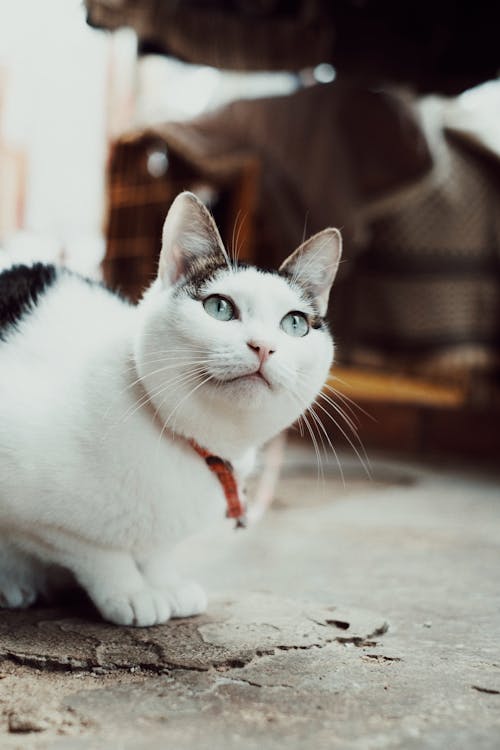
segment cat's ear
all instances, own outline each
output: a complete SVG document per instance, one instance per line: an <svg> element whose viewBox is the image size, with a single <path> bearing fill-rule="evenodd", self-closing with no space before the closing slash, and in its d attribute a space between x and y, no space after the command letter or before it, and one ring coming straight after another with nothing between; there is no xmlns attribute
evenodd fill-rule
<svg viewBox="0 0 500 750"><path fill-rule="evenodd" d="M327 228L313 236L302 244L284 261L279 270L280 273L294 280L309 291L314 297L317 303L320 314L324 316L327 310L330 290L336 275L341 257L342 249L342 241L340 231L334 228Z"/></svg>
<svg viewBox="0 0 500 750"><path fill-rule="evenodd" d="M216 256L222 263L226 263L227 257L220 235L214 220L210 213L204 205L193 193L186 191L179 194L172 203L165 220L162 235L162 246L159 262L159 276L163 283L168 286L176 283L184 274L189 263L201 256Z"/></svg>

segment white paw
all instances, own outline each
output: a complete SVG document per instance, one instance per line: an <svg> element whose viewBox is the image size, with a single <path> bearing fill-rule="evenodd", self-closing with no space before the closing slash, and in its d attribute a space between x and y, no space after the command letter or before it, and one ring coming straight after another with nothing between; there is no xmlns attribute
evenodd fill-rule
<svg viewBox="0 0 500 750"><path fill-rule="evenodd" d="M27 581L17 583L2 580L0 583L0 608L19 608L23 609L32 605L35 601L37 597L37 590L31 583Z"/></svg>
<svg viewBox="0 0 500 750"><path fill-rule="evenodd" d="M100 612L104 619L118 625L142 627L147 627L164 623L170 619L172 613L168 598L163 592L149 587L145 587L137 591L106 598L97 603Z"/></svg>
<svg viewBox="0 0 500 750"><path fill-rule="evenodd" d="M197 615L206 611L207 605L207 597L205 591L195 582L186 581L169 588L166 592L170 602L172 613L171 617L187 617Z"/></svg>

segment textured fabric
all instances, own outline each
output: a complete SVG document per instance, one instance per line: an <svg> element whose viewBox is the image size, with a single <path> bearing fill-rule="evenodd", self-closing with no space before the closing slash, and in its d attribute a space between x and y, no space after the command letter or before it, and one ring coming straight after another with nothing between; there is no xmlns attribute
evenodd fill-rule
<svg viewBox="0 0 500 750"><path fill-rule="evenodd" d="M424 128L433 144L434 164L431 174L407 192L387 198L379 207L372 206L371 237L367 250L360 259L349 287L349 297L354 311L344 355L351 363L388 368L469 385L469 401L480 403L488 401L497 393L500 362L500 164L496 152L477 148L456 129L439 128L445 122L446 102L432 101L422 103Z"/></svg>

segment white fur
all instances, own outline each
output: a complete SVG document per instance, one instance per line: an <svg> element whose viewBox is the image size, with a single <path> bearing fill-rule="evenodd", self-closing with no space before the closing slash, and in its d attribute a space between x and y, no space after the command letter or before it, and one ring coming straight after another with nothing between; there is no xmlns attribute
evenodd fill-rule
<svg viewBox="0 0 500 750"><path fill-rule="evenodd" d="M236 301L241 319L222 322L210 317L201 302L176 291L176 287L156 280L136 308L98 287L64 273L6 342L0 342L0 606L27 606L56 582L60 573L69 570L89 594L104 618L119 624L146 626L166 621L169 617L196 614L206 607L205 593L195 584L179 581L168 560L175 542L225 516L225 501L218 481L183 436L232 461L241 484L252 466L256 448L293 422L315 397L327 375L333 355L332 339L322 330L312 330L303 338L289 337L278 325L289 310L308 311L308 305L283 278L250 269L220 273L207 287L206 294L220 292ZM271 386L257 378L225 384L201 383L205 377L227 379L255 371L257 358L247 341L266 343L275 351L261 368ZM191 375L196 367L203 367L205 375Z"/></svg>

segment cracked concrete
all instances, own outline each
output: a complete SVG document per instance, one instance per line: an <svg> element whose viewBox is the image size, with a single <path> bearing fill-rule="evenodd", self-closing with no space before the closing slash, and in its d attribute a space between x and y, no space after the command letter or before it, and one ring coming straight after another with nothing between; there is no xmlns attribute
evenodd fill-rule
<svg viewBox="0 0 500 750"><path fill-rule="evenodd" d="M223 526L183 546L176 557L186 573L200 579L212 594L208 614L145 630L120 628L101 622L94 611L80 598L64 606L0 613L0 747L7 749L88 750L110 746L125 750L240 746L243 750L306 747L358 750L468 748L496 750L500 742L500 477L485 471L374 461L373 482L364 477L356 463L344 462L345 489L334 466L327 464L324 482L317 481L309 450L293 447L279 490L278 502L260 525L241 534Z"/></svg>
<svg viewBox="0 0 500 750"><path fill-rule="evenodd" d="M21 665L52 671L98 670L102 672L132 667L143 671L162 672L168 669L206 670L245 666L257 656L271 655L280 650L320 648L336 641L340 643L373 644L372 638L386 632L388 627L382 618L367 612L351 610L349 622L342 621L340 628L331 617L336 610L334 606L323 608L265 594L249 592L243 599L241 593L212 599L209 613L195 618L171 621L164 625L145 629L119 628L104 622L88 622L95 615L90 608L82 611L83 617L63 617L60 609L35 609L24 612L7 611L2 613L0 628L0 657Z"/></svg>

